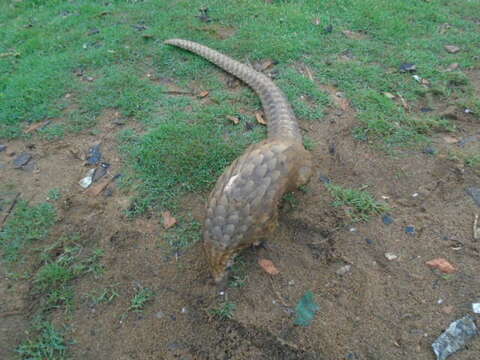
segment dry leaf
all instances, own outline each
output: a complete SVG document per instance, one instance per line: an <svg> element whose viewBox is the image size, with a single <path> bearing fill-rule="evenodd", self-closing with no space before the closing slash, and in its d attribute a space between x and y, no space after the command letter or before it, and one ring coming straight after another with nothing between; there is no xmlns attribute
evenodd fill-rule
<svg viewBox="0 0 480 360"><path fill-rule="evenodd" d="M262 113L260 111L257 111L256 113L255 111L255 115L257 122L263 125L267 125L267 123L263 117Z"/></svg>
<svg viewBox="0 0 480 360"><path fill-rule="evenodd" d="M168 229L172 227L176 224L177 221L176 220L171 214L169 211L166 211L162 213L163 221L163 225L165 229Z"/></svg>
<svg viewBox="0 0 480 360"><path fill-rule="evenodd" d="M442 258L437 258L426 262L426 264L430 267L435 268L439 270L444 273L450 274L456 272L457 269L449 262L446 259Z"/></svg>
<svg viewBox="0 0 480 360"><path fill-rule="evenodd" d="M458 142L459 140L459 139L452 136L448 136L448 135L443 137L444 141L448 143L449 144L453 144Z"/></svg>
<svg viewBox="0 0 480 360"><path fill-rule="evenodd" d="M51 121L52 120L47 120L47 121L35 123L29 126L24 132L26 134L33 132L42 128L48 125Z"/></svg>
<svg viewBox="0 0 480 360"><path fill-rule="evenodd" d="M321 24L321 22L319 18L315 18L313 21L313 24L317 26Z"/></svg>
<svg viewBox="0 0 480 360"><path fill-rule="evenodd" d="M452 54L457 53L461 50L460 49L458 46L452 45L445 45L444 47L447 52Z"/></svg>
<svg viewBox="0 0 480 360"><path fill-rule="evenodd" d="M265 259L259 259L258 262L261 267L269 274L272 275L276 275L280 273L271 260Z"/></svg>
<svg viewBox="0 0 480 360"><path fill-rule="evenodd" d="M404 98L398 93L397 94L399 99L401 103L403 108L407 111L411 110L410 109L409 105L408 104Z"/></svg>
<svg viewBox="0 0 480 360"><path fill-rule="evenodd" d="M239 124L240 120L238 117L232 116L227 115L226 117L236 125Z"/></svg>
<svg viewBox="0 0 480 360"><path fill-rule="evenodd" d="M204 90L206 91L202 91L196 96L199 98L203 98L209 95L209 91L208 91Z"/></svg>
<svg viewBox="0 0 480 360"><path fill-rule="evenodd" d="M392 99L396 98L395 97L395 95L389 92L385 92L383 93L387 98Z"/></svg>

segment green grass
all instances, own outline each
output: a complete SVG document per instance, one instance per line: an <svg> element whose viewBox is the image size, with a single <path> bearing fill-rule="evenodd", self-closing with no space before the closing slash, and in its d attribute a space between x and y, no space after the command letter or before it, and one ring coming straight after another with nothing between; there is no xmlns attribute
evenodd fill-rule
<svg viewBox="0 0 480 360"><path fill-rule="evenodd" d="M118 292L116 290L114 286L110 286L105 288L99 292L90 294L87 296L91 303L91 304L95 305L102 304L108 304L112 302L116 298L120 296Z"/></svg>
<svg viewBox="0 0 480 360"><path fill-rule="evenodd" d="M217 307L210 309L209 313L221 320L233 319L233 314L236 308L236 304L226 301L217 306Z"/></svg>
<svg viewBox="0 0 480 360"><path fill-rule="evenodd" d="M130 210L131 214L142 213L151 208L163 208L172 205L178 196L189 191L204 191L210 188L218 175L246 146L264 137L266 131L257 125L253 131L245 131L244 121L256 122L245 110L251 113L261 107L258 98L248 89L233 91L228 89L218 69L196 56L161 43L165 38L178 37L196 40L246 62L269 58L279 61L274 69L275 80L287 95L299 118L309 121L321 121L329 102L327 94L318 87L320 83L334 86L346 96L357 111L359 122L353 134L356 138L390 147L410 145L426 140L435 131L452 131L455 127L454 122L416 111L406 112L399 102L383 96L385 92L400 94L412 108L433 98L435 102L456 101L478 112L478 103L465 70L475 66L475 60L480 54L479 27L471 15L480 12L479 2L445 1L405 3L391 0L341 1L281 1L270 3L254 0L232 3L216 0L207 3L213 22L206 24L195 18L204 2L197 0L181 3L173 1L124 1L100 2L89 0L70 2L50 0L46 1L1 2L0 7L0 53L18 55L0 57L0 139L26 136L21 132L29 123L53 119L52 123L33 135L52 140L92 127L105 109L114 107L125 118L145 123L146 133L132 136L122 150L129 165L127 181L139 195ZM166 87L158 78L169 78L184 90L209 90L208 101L188 96L172 96L165 93ZM418 75L430 82L430 87L425 87L413 79L411 74L398 72L398 67L405 62L416 63ZM351 39L343 34L343 29L363 33L363 39ZM442 47L453 43L462 49L458 54L449 54ZM442 71L453 62L459 63L461 69L450 73ZM242 123L236 126L226 119L228 115L241 117ZM310 69L313 80L300 71L305 65ZM323 30L328 24L334 27L330 34ZM232 36L222 36L225 29L231 30ZM307 139L304 144L310 148L315 145ZM341 58L346 52L350 57L349 62ZM146 27L145 31L138 30L139 23Z"/></svg>
<svg viewBox="0 0 480 360"><path fill-rule="evenodd" d="M154 294L153 290L149 289L150 288L139 287L136 291L135 295L132 297L130 307L129 305L128 311L140 312L144 310L144 308L148 302L152 301L155 294Z"/></svg>
<svg viewBox="0 0 480 360"><path fill-rule="evenodd" d="M42 322L37 325L34 331L37 335L21 343L16 350L22 360L42 360L46 359L53 360L60 360L67 359L67 342L62 331L57 330L50 322Z"/></svg>
<svg viewBox="0 0 480 360"><path fill-rule="evenodd" d="M168 244L174 249L184 249L191 246L195 243L200 240L201 224L197 221L193 219L185 217L179 218L179 220L177 225L166 232L165 237Z"/></svg>
<svg viewBox="0 0 480 360"><path fill-rule="evenodd" d="M71 246L55 243L49 248L43 249L42 258L43 263L36 273L34 278L35 292L43 295L41 303L40 310L44 312L54 309L61 308L72 310L73 306L74 292L72 284L73 280L86 275L91 274L97 278L103 273L103 266L100 262L103 254L101 250L97 249L88 254L88 250L77 245ZM55 256L51 255L51 249L55 249ZM59 255L56 254L61 251Z"/></svg>
<svg viewBox="0 0 480 360"><path fill-rule="evenodd" d="M364 190L360 190L345 188L338 185L328 184L326 187L334 198L333 206L340 207L340 206L345 207L347 212L353 221L368 221L371 216L381 214L388 210L388 206L384 203L375 200L373 196Z"/></svg>
<svg viewBox="0 0 480 360"><path fill-rule="evenodd" d="M0 248L2 251L4 259L9 262L14 262L22 259L22 253L27 245L45 239L48 235L51 228L54 224L56 220L56 211L53 205L49 203L43 203L33 206L29 206L27 202L20 200L16 206L14 212L9 218L0 233Z"/></svg>

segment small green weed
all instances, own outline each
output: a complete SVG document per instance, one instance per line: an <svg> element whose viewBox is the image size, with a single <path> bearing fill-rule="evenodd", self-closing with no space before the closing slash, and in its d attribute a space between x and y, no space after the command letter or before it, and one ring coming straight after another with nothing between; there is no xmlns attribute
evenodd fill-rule
<svg viewBox="0 0 480 360"><path fill-rule="evenodd" d="M244 287L246 283L248 277L246 269L246 265L245 261L241 256L237 256L232 267L231 268L228 286L233 288L237 288Z"/></svg>
<svg viewBox="0 0 480 360"><path fill-rule="evenodd" d="M350 189L344 188L338 185L328 184L327 188L335 199L333 203L334 206L343 206L347 207L347 210L353 221L368 221L371 215L380 214L388 210L388 206L384 203L376 201L368 192L362 190Z"/></svg>
<svg viewBox="0 0 480 360"><path fill-rule="evenodd" d="M96 295L97 294L90 294L88 297L91 301L93 305L95 305L103 303L111 303L115 298L119 297L119 293L115 290L114 286L110 286L105 288L101 291L101 292Z"/></svg>
<svg viewBox="0 0 480 360"><path fill-rule="evenodd" d="M45 360L43 359L59 360L66 359L67 348L68 344L64 336L63 332L59 331L49 322L42 322L36 327L35 331L39 334L35 337L22 342L16 351L21 357L21 359L30 360Z"/></svg>
<svg viewBox="0 0 480 360"><path fill-rule="evenodd" d="M154 295L154 291L148 288L139 287L136 292L134 296L131 300L131 304L127 311L130 311L139 312L143 311L144 308L147 303L153 299Z"/></svg>
<svg viewBox="0 0 480 360"><path fill-rule="evenodd" d="M54 188L49 190L47 196L47 200L54 201L59 200L61 197L61 190L58 188Z"/></svg>
<svg viewBox="0 0 480 360"><path fill-rule="evenodd" d="M175 249L180 249L189 247L195 243L200 240L201 232L201 224L197 221L193 219L189 219L183 218L179 222L174 228L169 229L165 235L165 240L166 238L168 244Z"/></svg>
<svg viewBox="0 0 480 360"><path fill-rule="evenodd" d="M233 318L233 313L236 308L236 304L229 302L226 301L221 304L217 307L209 310L211 311L208 311L214 316L220 319L220 320L224 320Z"/></svg>
<svg viewBox="0 0 480 360"><path fill-rule="evenodd" d="M89 274L93 274L96 278L102 273L103 267L100 263L103 252L97 248L91 255L82 257L83 248L79 246L64 247L61 254L53 258L50 252L55 245L44 250L41 256L44 262L43 266L39 269L35 276L34 282L36 290L45 295L42 299L42 310L46 311L57 308L64 307L68 310L72 308L74 293L71 283L73 279Z"/></svg>
<svg viewBox="0 0 480 360"><path fill-rule="evenodd" d="M0 248L2 249L5 260L9 262L13 262L18 261L21 257L21 253L28 243L44 239L48 236L50 229L54 224L56 220L56 211L53 205L49 203L42 203L34 206L30 206L24 201L19 201L12 216L7 221L0 233Z"/></svg>

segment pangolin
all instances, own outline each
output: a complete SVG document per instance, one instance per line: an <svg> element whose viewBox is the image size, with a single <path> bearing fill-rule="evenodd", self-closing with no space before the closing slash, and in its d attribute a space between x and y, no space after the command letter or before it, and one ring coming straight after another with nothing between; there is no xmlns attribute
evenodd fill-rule
<svg viewBox="0 0 480 360"><path fill-rule="evenodd" d="M194 42L180 39L171 39L164 42L192 52L208 60L227 72L235 76L250 86L260 97L267 122L268 138L262 142L249 146L243 155L236 159L219 178L207 201L205 218L203 226L203 247L214 280L218 283L226 278L227 270L232 264L235 256L243 249L259 242L270 235L277 225L278 211L278 204L284 193L307 183L312 173L312 165L311 154L304 148L300 131L296 118L286 97L269 77L221 53Z"/></svg>

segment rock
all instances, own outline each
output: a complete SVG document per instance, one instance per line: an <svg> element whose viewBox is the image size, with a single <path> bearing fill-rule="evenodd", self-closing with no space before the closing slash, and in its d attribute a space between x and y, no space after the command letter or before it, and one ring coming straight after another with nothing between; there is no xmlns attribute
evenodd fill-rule
<svg viewBox="0 0 480 360"><path fill-rule="evenodd" d="M412 63L402 63L399 68L400 72L415 72L416 70L416 65Z"/></svg>
<svg viewBox="0 0 480 360"><path fill-rule="evenodd" d="M447 52L452 54L457 53L461 50L460 49L458 46L454 45L445 45L444 47Z"/></svg>
<svg viewBox="0 0 480 360"><path fill-rule="evenodd" d="M92 165L96 165L97 164L101 161L102 157L102 154L100 150L101 145L99 144L96 145L91 147L88 151L87 157L86 159L88 164Z"/></svg>
<svg viewBox="0 0 480 360"><path fill-rule="evenodd" d="M7 149L7 145L0 144L0 152L5 151Z"/></svg>
<svg viewBox="0 0 480 360"><path fill-rule="evenodd" d="M424 113L433 111L433 109L429 107L423 107L419 109L421 110L420 111Z"/></svg>
<svg viewBox="0 0 480 360"><path fill-rule="evenodd" d="M477 314L480 314L480 303L472 303L472 311Z"/></svg>
<svg viewBox="0 0 480 360"><path fill-rule="evenodd" d="M336 271L336 274L340 276L343 276L351 270L351 265L349 264L343 266Z"/></svg>
<svg viewBox="0 0 480 360"><path fill-rule="evenodd" d="M385 225L389 225L393 223L394 222L394 218L387 214L382 217L382 220Z"/></svg>
<svg viewBox="0 0 480 360"><path fill-rule="evenodd" d="M405 232L406 234L414 236L416 233L415 227L411 225L405 227Z"/></svg>
<svg viewBox="0 0 480 360"><path fill-rule="evenodd" d="M480 188L474 187L470 187L465 190L467 194L471 196L479 208L480 206Z"/></svg>
<svg viewBox="0 0 480 360"><path fill-rule="evenodd" d="M81 179L79 183L82 188L87 189L91 185L93 181L93 177L95 170L96 169L90 169L85 177Z"/></svg>
<svg viewBox="0 0 480 360"><path fill-rule="evenodd" d="M467 314L466 316L451 323L446 331L439 336L432 345L433 350L438 360L444 360L451 355L460 350L473 338L479 334L473 318Z"/></svg>
<svg viewBox="0 0 480 360"><path fill-rule="evenodd" d="M423 149L423 153L430 155L435 155L437 151L434 147L428 146Z"/></svg>
<svg viewBox="0 0 480 360"><path fill-rule="evenodd" d="M384 254L386 258L390 261L392 261L398 258L399 257L395 254L391 252L388 252Z"/></svg>
<svg viewBox="0 0 480 360"><path fill-rule="evenodd" d="M30 153L22 152L21 154L16 157L13 161L14 168L18 169L23 167L32 159L32 155Z"/></svg>
<svg viewBox="0 0 480 360"><path fill-rule="evenodd" d="M108 169L110 165L107 163L101 163L99 167L96 168L93 174L92 179L93 182L96 182L106 174Z"/></svg>
<svg viewBox="0 0 480 360"><path fill-rule="evenodd" d="M326 184L330 184L331 182L331 181L328 177L321 175L319 177L320 182L321 180L322 182L322 183Z"/></svg>

